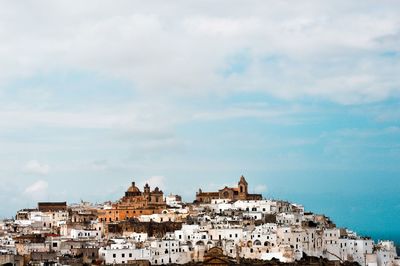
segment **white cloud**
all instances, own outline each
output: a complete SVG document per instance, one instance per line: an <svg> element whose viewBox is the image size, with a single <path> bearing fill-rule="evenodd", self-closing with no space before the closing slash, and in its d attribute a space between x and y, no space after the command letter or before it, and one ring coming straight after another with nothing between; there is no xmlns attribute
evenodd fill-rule
<svg viewBox="0 0 400 266"><path fill-rule="evenodd" d="M255 192L258 193L263 193L267 191L267 186L263 184L258 184L260 185L256 185L254 189Z"/></svg>
<svg viewBox="0 0 400 266"><path fill-rule="evenodd" d="M41 199L45 198L47 194L48 184L46 181L42 180L38 180L29 186L25 188L24 192L26 196L27 196L34 199Z"/></svg>
<svg viewBox="0 0 400 266"><path fill-rule="evenodd" d="M140 182L141 186L140 190L146 183L152 188L150 189L154 189L156 187L157 187L162 190L165 190L166 185L165 182L165 177L163 176L152 176Z"/></svg>
<svg viewBox="0 0 400 266"><path fill-rule="evenodd" d="M106 160L95 160L89 163L90 167L90 168L96 171L102 171L106 170L109 166L109 162Z"/></svg>
<svg viewBox="0 0 400 266"><path fill-rule="evenodd" d="M381 57L387 51L398 53L397 37L400 30L400 12L391 1L381 1L377 10L375 1L352 2L346 1L325 2L309 0L304 2L280 1L255 1L243 7L242 3L229 1L220 4L225 8L209 10L209 5L214 3L205 1L192 6L178 1L159 5L126 1L111 4L104 1L87 1L78 7L68 1L34 1L24 7L13 0L3 4L0 13L0 37L3 41L0 45L0 82L60 69L82 70L99 73L105 76L130 80L138 91L153 96L167 92L182 95L208 95L252 90L270 93L279 97L316 96L347 104L384 100L399 93L400 79L397 74L400 68L398 60ZM226 76L221 75L217 72L226 67L228 58L246 49L252 60L243 73Z"/></svg>
<svg viewBox="0 0 400 266"><path fill-rule="evenodd" d="M24 167L23 170L25 173L31 174L46 175L48 174L50 170L50 166L47 164L42 163L36 160L32 160L28 162L27 162Z"/></svg>

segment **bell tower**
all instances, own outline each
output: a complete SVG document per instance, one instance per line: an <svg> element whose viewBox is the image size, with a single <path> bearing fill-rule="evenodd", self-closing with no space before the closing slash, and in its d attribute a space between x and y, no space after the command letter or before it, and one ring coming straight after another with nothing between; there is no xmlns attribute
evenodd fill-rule
<svg viewBox="0 0 400 266"><path fill-rule="evenodd" d="M244 176L242 175L238 183L239 197L239 199L244 200L247 198L248 192L248 185L247 181L246 181Z"/></svg>
<svg viewBox="0 0 400 266"><path fill-rule="evenodd" d="M150 187L147 182L144 187L144 192L145 194L149 194L150 192Z"/></svg>

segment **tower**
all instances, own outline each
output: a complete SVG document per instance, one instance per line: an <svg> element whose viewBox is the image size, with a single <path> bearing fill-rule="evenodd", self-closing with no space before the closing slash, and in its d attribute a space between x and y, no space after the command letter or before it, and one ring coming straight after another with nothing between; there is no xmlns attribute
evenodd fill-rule
<svg viewBox="0 0 400 266"><path fill-rule="evenodd" d="M244 200L247 198L248 192L248 184L243 175L242 175L238 183L239 197L239 199Z"/></svg>
<svg viewBox="0 0 400 266"><path fill-rule="evenodd" d="M145 194L149 194L150 192L150 187L147 182L144 187L144 192Z"/></svg>

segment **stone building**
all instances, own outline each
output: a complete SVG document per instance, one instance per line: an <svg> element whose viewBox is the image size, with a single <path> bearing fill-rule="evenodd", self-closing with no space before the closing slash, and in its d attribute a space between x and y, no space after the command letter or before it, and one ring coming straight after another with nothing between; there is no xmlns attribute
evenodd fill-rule
<svg viewBox="0 0 400 266"><path fill-rule="evenodd" d="M244 176L242 175L238 183L238 187L231 188L227 186L215 192L203 192L200 188L196 195L196 202L201 203L210 203L214 199L227 199L232 201L241 200L262 200L262 194L248 194L248 184Z"/></svg>
<svg viewBox="0 0 400 266"><path fill-rule="evenodd" d="M98 211L98 217L99 221L104 222L114 222L124 220L138 216L159 213L166 208L166 204L164 198L163 191L157 187L151 191L150 187L147 183L144 187L144 191L142 193L140 190L133 181L131 185L125 193L125 194L118 202L114 203L110 209L103 209Z"/></svg>
<svg viewBox="0 0 400 266"><path fill-rule="evenodd" d="M38 205L38 210L42 212L52 212L63 211L63 212L67 211L67 203L65 202L39 202Z"/></svg>

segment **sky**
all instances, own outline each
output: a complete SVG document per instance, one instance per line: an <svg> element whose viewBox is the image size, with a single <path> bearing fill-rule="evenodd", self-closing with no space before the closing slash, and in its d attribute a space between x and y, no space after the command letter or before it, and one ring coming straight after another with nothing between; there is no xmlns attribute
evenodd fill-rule
<svg viewBox="0 0 400 266"><path fill-rule="evenodd" d="M158 186L166 193L181 194L186 201L193 201L197 190L215 190L225 186L235 186L243 173L248 181L250 192L261 193L267 198L283 199L302 204L307 210L328 215L340 226L349 228L378 239L387 238L400 241L400 4L398 0L362 1L289 1L285 0L239 1L58 1L10 1L0 1L0 217L11 217L19 209L35 206L37 201L100 202L119 199L132 181Z"/></svg>

